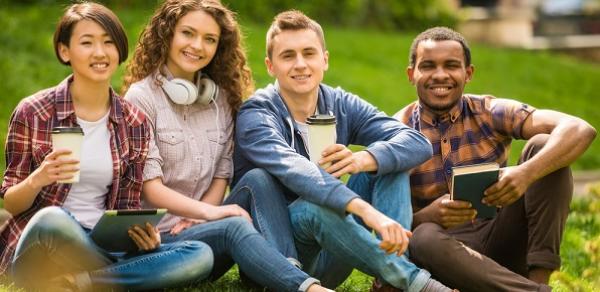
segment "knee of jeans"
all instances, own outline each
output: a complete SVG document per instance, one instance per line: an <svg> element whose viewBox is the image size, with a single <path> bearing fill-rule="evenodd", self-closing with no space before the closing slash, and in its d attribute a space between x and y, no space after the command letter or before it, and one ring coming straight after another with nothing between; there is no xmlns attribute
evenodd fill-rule
<svg viewBox="0 0 600 292"><path fill-rule="evenodd" d="M441 226L437 224L428 222L419 225L414 231L409 243L409 248L410 254L412 258L417 258L421 255L430 254L439 250L438 246L441 242L440 234L443 230Z"/></svg>
<svg viewBox="0 0 600 292"><path fill-rule="evenodd" d="M245 179L250 181L257 182L262 186L266 185L270 185L276 183L273 176L265 170L261 168L256 168L247 172L242 179L244 180Z"/></svg>
<svg viewBox="0 0 600 292"><path fill-rule="evenodd" d="M223 219L227 224L225 230L226 236L233 240L234 239L238 239L250 235L254 234L258 234L258 232L250 222L244 218L239 216L230 217Z"/></svg>
<svg viewBox="0 0 600 292"><path fill-rule="evenodd" d="M36 232L43 234L65 234L65 231L74 230L79 227L78 223L67 213L62 209L58 207L53 206L44 208L37 212L32 218L29 223Z"/></svg>
<svg viewBox="0 0 600 292"><path fill-rule="evenodd" d="M214 263L214 256L212 250L209 245L203 242L199 241L182 241L184 242L179 242L182 253L187 255L183 257L187 261L185 265L187 272L185 273L191 275L190 278L195 279L203 279L207 277L212 270Z"/></svg>
<svg viewBox="0 0 600 292"><path fill-rule="evenodd" d="M311 224L314 222L321 222L325 219L331 216L340 217L331 210L327 208L314 203L303 200L296 200L290 207L290 216L294 224L302 223L304 224L308 223Z"/></svg>

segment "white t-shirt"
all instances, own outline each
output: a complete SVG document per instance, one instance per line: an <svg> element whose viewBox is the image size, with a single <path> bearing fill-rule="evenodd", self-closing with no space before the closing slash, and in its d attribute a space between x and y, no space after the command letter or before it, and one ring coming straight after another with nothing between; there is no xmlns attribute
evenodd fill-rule
<svg viewBox="0 0 600 292"><path fill-rule="evenodd" d="M107 124L109 113L96 122L90 122L77 118L77 121L83 130L84 134L81 151L80 170L80 179L79 183L73 184L64 202L63 207L67 210L86 228L91 228L97 224L105 209L105 205L106 195L112 182L113 176L113 164L110 145L110 133L108 129Z"/></svg>

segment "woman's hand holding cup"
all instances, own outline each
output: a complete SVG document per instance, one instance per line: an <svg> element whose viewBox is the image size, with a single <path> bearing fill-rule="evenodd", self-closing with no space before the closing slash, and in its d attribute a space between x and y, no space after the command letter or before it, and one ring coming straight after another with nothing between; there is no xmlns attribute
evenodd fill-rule
<svg viewBox="0 0 600 292"><path fill-rule="evenodd" d="M71 150L63 148L54 150L46 156L44 160L36 170L32 174L30 184L36 189L40 189L46 186L61 180L65 180L72 179L74 175L79 169L79 160L68 156L71 154Z"/></svg>

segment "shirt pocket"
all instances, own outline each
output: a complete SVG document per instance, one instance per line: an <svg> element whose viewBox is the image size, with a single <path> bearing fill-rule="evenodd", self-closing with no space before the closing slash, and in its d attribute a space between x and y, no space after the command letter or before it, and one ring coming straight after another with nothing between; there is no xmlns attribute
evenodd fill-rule
<svg viewBox="0 0 600 292"><path fill-rule="evenodd" d="M166 129L162 130L157 130L157 146L159 149L160 154L163 160L167 163L176 162L180 162L184 160L185 148L185 138L183 133L181 130L173 129Z"/></svg>
<svg viewBox="0 0 600 292"><path fill-rule="evenodd" d="M225 135L222 131L220 136L219 133L216 129L211 129L206 131L207 139L209 142L211 157L214 158L216 154L217 156L221 156L224 150L224 148L227 143L227 135Z"/></svg>
<svg viewBox="0 0 600 292"><path fill-rule="evenodd" d="M36 168L41 165L47 155L49 155L52 151L52 147L53 146L48 143L34 143L32 147L32 156L34 164L34 168Z"/></svg>

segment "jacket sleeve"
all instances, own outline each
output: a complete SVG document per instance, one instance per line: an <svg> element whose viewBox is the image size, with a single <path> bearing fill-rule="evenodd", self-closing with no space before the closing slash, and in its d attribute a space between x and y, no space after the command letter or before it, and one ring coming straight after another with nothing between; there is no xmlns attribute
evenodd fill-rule
<svg viewBox="0 0 600 292"><path fill-rule="evenodd" d="M272 105L251 98L242 107L237 118L236 129L236 141L244 156L257 167L264 169L279 180L285 186L300 197L306 200L332 209L344 217L346 205L358 195L345 186L341 181L332 176L298 153L286 142L285 135L290 131L291 121L281 121Z"/></svg>
<svg viewBox="0 0 600 292"><path fill-rule="evenodd" d="M432 148L431 144L425 136L418 131L411 128L380 111L370 104L354 95L346 93L344 97L345 112L349 119L348 128L348 132L350 136L350 144L362 145L367 146L366 151L373 155L377 162L378 168L375 175L380 175L395 172L406 171L430 159L432 155Z"/></svg>

